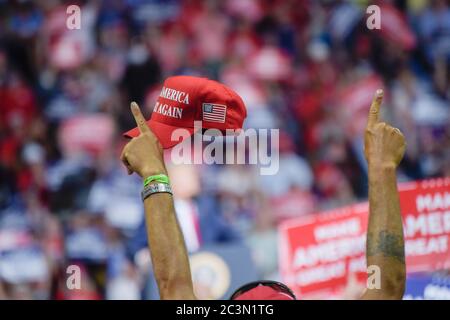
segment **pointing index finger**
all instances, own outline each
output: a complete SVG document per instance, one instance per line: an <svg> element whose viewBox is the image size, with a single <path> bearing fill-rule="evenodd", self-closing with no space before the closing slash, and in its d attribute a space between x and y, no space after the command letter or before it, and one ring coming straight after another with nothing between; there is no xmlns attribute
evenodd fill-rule
<svg viewBox="0 0 450 320"><path fill-rule="evenodd" d="M145 133L149 131L150 130L142 113L137 103L133 101L132 103L131 101L131 110L135 120L138 128L139 128L140 133Z"/></svg>
<svg viewBox="0 0 450 320"><path fill-rule="evenodd" d="M379 120L379 112L383 97L383 91L382 89L378 89L375 94L369 111L368 122L367 127L373 127Z"/></svg>

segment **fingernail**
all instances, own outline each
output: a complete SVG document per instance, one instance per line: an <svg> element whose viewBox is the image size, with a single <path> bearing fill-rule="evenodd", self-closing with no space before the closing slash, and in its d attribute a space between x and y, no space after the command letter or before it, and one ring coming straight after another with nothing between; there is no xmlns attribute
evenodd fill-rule
<svg viewBox="0 0 450 320"><path fill-rule="evenodd" d="M383 90L382 89L378 89L376 92L377 97L379 97L383 96Z"/></svg>

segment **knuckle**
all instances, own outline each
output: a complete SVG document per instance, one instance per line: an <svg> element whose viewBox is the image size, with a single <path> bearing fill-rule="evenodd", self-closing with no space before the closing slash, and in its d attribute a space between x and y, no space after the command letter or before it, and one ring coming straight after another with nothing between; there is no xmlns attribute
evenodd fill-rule
<svg viewBox="0 0 450 320"><path fill-rule="evenodd" d="M404 136L400 129L396 128L393 128L393 133L399 137L403 139L404 139Z"/></svg>
<svg viewBox="0 0 450 320"><path fill-rule="evenodd" d="M387 123L381 122L379 123L377 123L373 128L373 132L376 133L374 132L379 132L383 130L385 128L386 124Z"/></svg>

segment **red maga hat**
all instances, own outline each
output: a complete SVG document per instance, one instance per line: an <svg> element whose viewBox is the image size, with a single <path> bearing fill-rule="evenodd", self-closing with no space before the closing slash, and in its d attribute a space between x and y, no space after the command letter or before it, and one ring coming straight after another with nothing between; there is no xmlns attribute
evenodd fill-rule
<svg viewBox="0 0 450 320"><path fill-rule="evenodd" d="M241 129L247 114L245 106L238 94L228 87L218 82L204 78L189 76L174 76L166 79L151 116L147 123L151 130L156 135L164 149L170 148L182 141L182 137L178 140L172 139L172 133L177 129L184 128L192 135L199 128L194 128L194 121L202 121L202 129L217 129L224 133L228 129L236 130ZM140 134L137 127L123 134L126 138L133 138Z"/></svg>

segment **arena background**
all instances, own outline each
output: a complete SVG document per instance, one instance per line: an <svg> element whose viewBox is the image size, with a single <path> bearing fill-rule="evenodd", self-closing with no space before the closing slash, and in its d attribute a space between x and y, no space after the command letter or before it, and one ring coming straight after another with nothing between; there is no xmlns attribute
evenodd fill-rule
<svg viewBox="0 0 450 320"><path fill-rule="evenodd" d="M242 96L248 109L246 128L280 128L280 170L276 176L261 176L257 167L224 165L169 166L175 193L176 210L190 251L197 296L209 299L227 298L232 290L253 279L285 280L302 298L355 299L364 287L364 235L367 216L367 169L362 150L362 134L373 92L384 87L383 118L403 130L408 144L406 155L398 171L407 244L408 281L405 299L450 299L450 180L450 70L450 10L448 1L311 1L277 0L184 1L170 0L50 1L0 0L0 299L158 299L146 243L139 177L128 177L118 158L125 142L120 133L134 126L128 102L137 100L148 117L164 77L177 74L205 76L226 83ZM299 266L292 257L300 249L308 250L326 240L326 249L306 267ZM366 9L371 3L381 7L381 30L368 30ZM75 4L81 8L81 29L67 29L67 6ZM81 269L81 288L74 289L67 285L72 265ZM336 235L330 239L316 239L320 226ZM332 273L330 267L344 263L344 274ZM348 255L333 251L338 244Z"/></svg>

